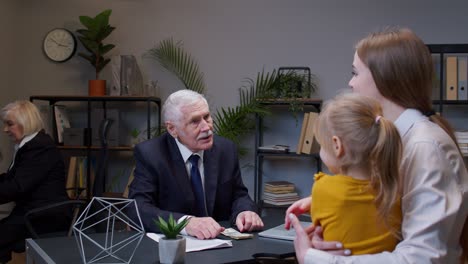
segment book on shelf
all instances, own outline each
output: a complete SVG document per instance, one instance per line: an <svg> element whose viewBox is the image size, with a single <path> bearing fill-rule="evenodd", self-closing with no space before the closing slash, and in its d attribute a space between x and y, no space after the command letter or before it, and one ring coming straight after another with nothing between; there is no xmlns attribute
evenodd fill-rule
<svg viewBox="0 0 468 264"><path fill-rule="evenodd" d="M290 205L294 203L296 201L286 201L282 202L266 201L264 199L264 203L267 204L278 206Z"/></svg>
<svg viewBox="0 0 468 264"><path fill-rule="evenodd" d="M266 182L264 185L264 192L275 193L279 194L280 193L284 193L293 192L295 191L295 187L294 184L291 183L286 181L269 181L271 182Z"/></svg>
<svg viewBox="0 0 468 264"><path fill-rule="evenodd" d="M43 120L44 129L45 133L51 136L51 137L55 137L54 136L53 130L54 132L53 125L53 117L52 113L53 113L51 105L38 105L37 107L41 116L42 122Z"/></svg>
<svg viewBox="0 0 468 264"><path fill-rule="evenodd" d="M263 195L263 199L264 203L274 205L288 205L293 203L298 200L299 200L299 196L295 189L295 187L293 183L286 181L271 181L265 183Z"/></svg>
<svg viewBox="0 0 468 264"><path fill-rule="evenodd" d="M87 175L88 171L88 158L85 156L71 156L69 160L69 164L67 176L66 186L66 190L68 195L70 199L76 199L79 194L79 198L87 198L87 187L88 179ZM95 160L91 159L90 177L89 178L91 182L91 191L95 176L94 168L95 166L94 161Z"/></svg>
<svg viewBox="0 0 468 264"><path fill-rule="evenodd" d="M259 152L272 153L288 153L289 151L289 146L285 145L267 145L265 146L259 146L258 149Z"/></svg>
<svg viewBox="0 0 468 264"><path fill-rule="evenodd" d="M76 183L75 185L76 179L76 164L77 158L76 156L72 156L71 158L70 156L69 163L67 176L66 185L66 191L70 199L74 199L76 196L77 191L76 190Z"/></svg>
<svg viewBox="0 0 468 264"><path fill-rule="evenodd" d="M267 181L269 182L265 182L265 186L278 187L288 187L293 186L294 188L294 184L290 182L286 181Z"/></svg>
<svg viewBox="0 0 468 264"><path fill-rule="evenodd" d="M279 198L285 198L294 197L298 197L298 193L294 191L293 192L279 193L264 192L264 197Z"/></svg>
<svg viewBox="0 0 468 264"><path fill-rule="evenodd" d="M64 128L70 128L70 121L68 115L67 110L65 105L54 105L55 125L56 125L57 133L57 142L59 143L63 143L63 136Z"/></svg>

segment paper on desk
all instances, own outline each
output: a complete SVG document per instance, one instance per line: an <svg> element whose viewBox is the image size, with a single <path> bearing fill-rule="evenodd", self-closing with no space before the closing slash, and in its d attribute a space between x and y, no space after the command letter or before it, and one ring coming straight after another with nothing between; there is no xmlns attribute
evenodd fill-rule
<svg viewBox="0 0 468 264"><path fill-rule="evenodd" d="M186 239L186 252L200 251L208 249L221 248L228 247L232 247L232 240L213 239L201 240L191 236L184 236ZM159 243L159 239L165 235L162 234L152 233L148 233L145 235Z"/></svg>

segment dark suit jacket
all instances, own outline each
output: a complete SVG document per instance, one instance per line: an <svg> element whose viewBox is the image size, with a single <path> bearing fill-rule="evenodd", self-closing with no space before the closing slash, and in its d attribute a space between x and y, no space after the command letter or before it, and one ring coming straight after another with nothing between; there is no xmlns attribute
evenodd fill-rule
<svg viewBox="0 0 468 264"><path fill-rule="evenodd" d="M166 132L160 137L138 144L135 148L136 167L134 173L135 177L129 188L129 197L136 200L139 212L146 231L154 231L158 230L153 220L161 216L166 220L171 212L176 220L185 215L194 215L195 201L186 167L174 138ZM247 210L257 212L257 207L248 195L248 191L242 181L239 165L236 146L231 141L215 135L212 148L204 151L203 163L204 161L205 191L206 201L208 214L217 221L234 221L238 213ZM129 216L137 222L136 210L129 210Z"/></svg>
<svg viewBox="0 0 468 264"><path fill-rule="evenodd" d="M20 148L17 152L13 167L7 172L0 175L0 203L4 203L14 201L16 204L10 216L19 215L23 216L28 210L68 199L65 189L65 171L63 159L53 140L42 129L35 137Z"/></svg>

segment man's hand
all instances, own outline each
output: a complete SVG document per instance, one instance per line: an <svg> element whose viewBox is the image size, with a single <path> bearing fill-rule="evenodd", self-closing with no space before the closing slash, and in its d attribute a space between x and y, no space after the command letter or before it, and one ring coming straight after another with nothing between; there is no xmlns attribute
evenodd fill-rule
<svg viewBox="0 0 468 264"><path fill-rule="evenodd" d="M289 214L294 214L297 216L304 213L309 212L312 201L311 196L304 198L293 203L287 210L285 216L285 227L288 231L290 228L290 221Z"/></svg>
<svg viewBox="0 0 468 264"><path fill-rule="evenodd" d="M239 231L242 232L246 232L263 229L264 224L263 223L263 222L258 214L252 211L244 211L240 213L239 213L236 218L236 225Z"/></svg>
<svg viewBox="0 0 468 264"><path fill-rule="evenodd" d="M293 227L296 233L296 236L294 240L294 244L296 255L297 260L300 264L304 263L304 258L309 248L312 248L311 239L310 241L309 235L304 229L300 223L296 215L291 213L286 216L289 220L291 227Z"/></svg>
<svg viewBox="0 0 468 264"><path fill-rule="evenodd" d="M332 242L324 241L323 236L323 230L320 226L316 226L316 227L312 235L312 244L313 248L321 250L326 251L331 254L336 255L348 256L351 255L351 251L348 249L343 249L343 247L342 243L335 241Z"/></svg>
<svg viewBox="0 0 468 264"><path fill-rule="evenodd" d="M210 239L214 238L218 235L223 231L224 231L224 227L220 226L213 218L209 217L191 217L185 229L188 235L194 236L199 239Z"/></svg>

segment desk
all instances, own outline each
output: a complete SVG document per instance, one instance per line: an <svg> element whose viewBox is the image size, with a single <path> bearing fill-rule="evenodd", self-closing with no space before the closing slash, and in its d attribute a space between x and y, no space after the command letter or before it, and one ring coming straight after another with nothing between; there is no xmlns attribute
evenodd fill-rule
<svg viewBox="0 0 468 264"><path fill-rule="evenodd" d="M234 247L217 249L186 253L185 263L218 263L241 262L251 260L254 253L266 253L281 254L294 252L294 246L292 241L287 241L258 237L257 233L254 233L254 238L245 240L232 240ZM27 263L30 264L34 263L39 264L47 263L48 264L56 263L77 264L82 262L77 246L76 241L74 237L60 237L56 238L32 239L26 239L26 245ZM145 235L138 247L131 262L132 263L159 263L158 244ZM269 219L268 223L265 223L265 229L277 225L280 219ZM99 234L92 234L98 237ZM221 223L226 227L225 223Z"/></svg>

